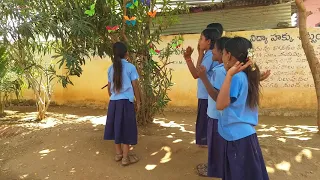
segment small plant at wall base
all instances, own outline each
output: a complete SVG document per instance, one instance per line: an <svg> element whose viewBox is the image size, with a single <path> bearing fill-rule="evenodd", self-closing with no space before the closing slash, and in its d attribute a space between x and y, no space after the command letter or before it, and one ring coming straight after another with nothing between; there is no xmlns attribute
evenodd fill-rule
<svg viewBox="0 0 320 180"><path fill-rule="evenodd" d="M313 78L314 81L317 98L318 105L317 116L318 133L320 134L320 64L309 38L307 29L306 22L308 15L312 14L306 10L303 0L295 0L296 6L297 4L298 14L299 19L298 22L299 32L301 39L301 43L307 59Z"/></svg>

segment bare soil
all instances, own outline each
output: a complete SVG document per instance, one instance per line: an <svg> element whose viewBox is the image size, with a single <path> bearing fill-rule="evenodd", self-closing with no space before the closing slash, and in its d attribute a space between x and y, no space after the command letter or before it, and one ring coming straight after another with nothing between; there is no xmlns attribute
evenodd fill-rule
<svg viewBox="0 0 320 180"><path fill-rule="evenodd" d="M106 110L60 106L50 107L47 119L41 122L34 121L36 114L33 107L16 107L6 112L8 116L0 118L0 180L14 180L18 179L35 180L49 179L58 180L94 180L99 179L126 180L130 179L135 180L161 180L165 179L172 180L182 179L189 180L207 179L197 175L194 168L197 164L206 162L207 154L207 149L199 148L194 144L195 114L170 112L156 117L154 123L146 127L139 127L139 138L138 145L133 147L133 151L138 154L141 159L138 163L124 168L114 161L114 150L113 141L103 141L104 126ZM266 164L271 180L320 180L320 137L317 133L315 118L265 117L260 117L260 123L257 129Z"/></svg>

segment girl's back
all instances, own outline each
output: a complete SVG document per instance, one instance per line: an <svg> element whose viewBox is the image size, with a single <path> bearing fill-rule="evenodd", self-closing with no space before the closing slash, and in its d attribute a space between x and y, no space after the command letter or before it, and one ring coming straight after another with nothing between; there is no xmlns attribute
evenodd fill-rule
<svg viewBox="0 0 320 180"><path fill-rule="evenodd" d="M116 90L115 92L114 73L114 65L111 65L108 70L108 81L109 81L111 85L110 89L111 91L111 95L110 100L129 99L129 101L133 102L134 98L134 93L133 89L132 84L131 82L137 79L138 79L139 76L136 69L134 65L130 63L126 60L125 59L121 59L122 69L122 73L121 80L122 84L121 89L117 92Z"/></svg>
<svg viewBox="0 0 320 180"><path fill-rule="evenodd" d="M113 52L114 54L112 60L113 64L109 67L108 72L108 91L110 98L104 136L104 140L114 140L115 146L116 154L114 158L116 162L121 161L122 166L126 166L139 161L139 159L137 156L129 154L129 145L137 145L137 138L138 134L137 129L136 115L135 110L134 99L135 97L137 108L135 109L140 110L140 95L138 89L138 74L135 66L128 62L126 59L128 57L128 53L127 48L124 43L118 42L113 45Z"/></svg>
<svg viewBox="0 0 320 180"><path fill-rule="evenodd" d="M231 103L228 107L223 110L219 128L219 132L223 138L228 139L226 140L232 141L237 140L255 133L254 127L258 122L258 112L257 108L253 108L248 107L247 101L248 91L248 80L247 75L243 72L239 72L232 77L230 92Z"/></svg>

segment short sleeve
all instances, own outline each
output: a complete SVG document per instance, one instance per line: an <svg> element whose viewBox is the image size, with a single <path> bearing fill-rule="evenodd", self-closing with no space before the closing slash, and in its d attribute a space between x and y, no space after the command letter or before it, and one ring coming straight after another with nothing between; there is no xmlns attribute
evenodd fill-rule
<svg viewBox="0 0 320 180"><path fill-rule="evenodd" d="M232 78L230 88L230 98L233 98L237 99L240 92L241 84L241 78L239 73L235 75Z"/></svg>
<svg viewBox="0 0 320 180"><path fill-rule="evenodd" d="M108 73L107 75L108 77L108 82L111 82L111 66L110 68L109 66L107 74Z"/></svg>
<svg viewBox="0 0 320 180"><path fill-rule="evenodd" d="M130 76L130 80L133 81L138 79L139 77L136 67L132 65Z"/></svg>
<svg viewBox="0 0 320 180"><path fill-rule="evenodd" d="M216 76L216 72L214 70L213 73L211 77L209 77L209 81L213 87L214 84L215 76Z"/></svg>
<svg viewBox="0 0 320 180"><path fill-rule="evenodd" d="M211 54L206 55L208 54L205 55L203 60L201 64L201 65L205 67L207 72L209 72L212 68L213 61L212 58L212 54L210 53Z"/></svg>
<svg viewBox="0 0 320 180"><path fill-rule="evenodd" d="M225 74L222 70L218 69L216 69L215 71L214 69L214 74L213 78L214 77L213 81L213 85L215 89L220 90L225 78Z"/></svg>
<svg viewBox="0 0 320 180"><path fill-rule="evenodd" d="M213 67L215 67L219 65L219 62L217 61L213 61L212 66Z"/></svg>

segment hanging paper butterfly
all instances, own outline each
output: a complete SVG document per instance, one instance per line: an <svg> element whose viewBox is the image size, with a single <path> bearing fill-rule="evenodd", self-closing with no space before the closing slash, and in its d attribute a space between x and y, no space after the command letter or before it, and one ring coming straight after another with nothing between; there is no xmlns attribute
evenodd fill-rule
<svg viewBox="0 0 320 180"><path fill-rule="evenodd" d="M152 12L148 12L148 15L153 18L156 16L157 11L155 10Z"/></svg>
<svg viewBox="0 0 320 180"><path fill-rule="evenodd" d="M160 52L160 50L155 50L151 48L149 51L150 55L158 55Z"/></svg>
<svg viewBox="0 0 320 180"><path fill-rule="evenodd" d="M133 0L133 2L129 2L126 6L126 8L133 9L136 7L138 7L138 0Z"/></svg>
<svg viewBox="0 0 320 180"><path fill-rule="evenodd" d="M155 49L152 43L151 45L150 43L149 47L150 47L149 51L150 55L157 55L162 51L159 50L155 50Z"/></svg>
<svg viewBox="0 0 320 180"><path fill-rule="evenodd" d="M181 38L180 37L177 41L172 44L173 49L174 48L178 48L181 47L182 43L183 43L183 39Z"/></svg>
<svg viewBox="0 0 320 180"><path fill-rule="evenodd" d="M130 25L135 26L136 22L136 17L133 17L129 18L128 16L124 16L125 21L126 19L126 24L130 26Z"/></svg>
<svg viewBox="0 0 320 180"><path fill-rule="evenodd" d="M119 28L119 26L117 25L115 26L106 26L107 31L110 33L110 32L114 32L118 30Z"/></svg>
<svg viewBox="0 0 320 180"><path fill-rule="evenodd" d="M141 3L146 6L147 6L151 7L150 6L151 2L150 4L151 0L141 0Z"/></svg>
<svg viewBox="0 0 320 180"><path fill-rule="evenodd" d="M95 13L95 4L93 4L90 6L90 10L86 10L85 13L86 14L89 16L93 16Z"/></svg>

